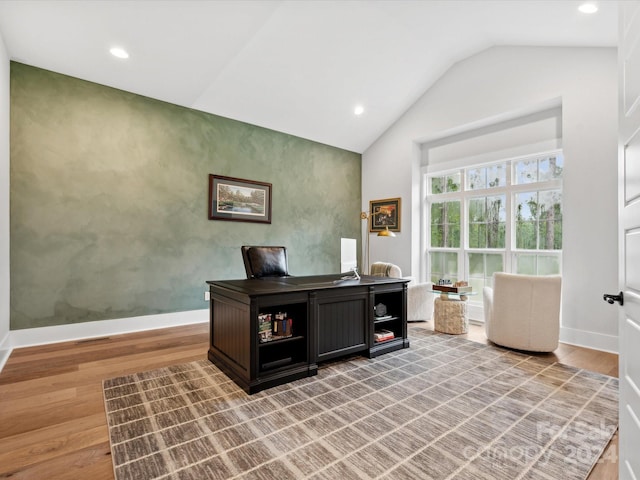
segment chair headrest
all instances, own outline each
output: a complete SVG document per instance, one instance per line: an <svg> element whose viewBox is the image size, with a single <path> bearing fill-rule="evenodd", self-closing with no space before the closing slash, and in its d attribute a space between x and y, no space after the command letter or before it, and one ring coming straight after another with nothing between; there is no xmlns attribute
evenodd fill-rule
<svg viewBox="0 0 640 480"><path fill-rule="evenodd" d="M286 251L285 247L254 246L256 247L243 247L243 257L247 271L247 275L249 278L253 277L257 278L279 276L288 276L288 271Z"/></svg>

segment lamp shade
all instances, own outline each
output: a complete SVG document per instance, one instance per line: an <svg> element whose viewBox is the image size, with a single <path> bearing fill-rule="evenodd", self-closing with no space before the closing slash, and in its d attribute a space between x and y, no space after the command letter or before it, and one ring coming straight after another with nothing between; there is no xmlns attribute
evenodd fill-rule
<svg viewBox="0 0 640 480"><path fill-rule="evenodd" d="M390 231L386 225L385 230L380 230L382 231L378 232L377 236L391 237L395 237L396 236L394 232Z"/></svg>

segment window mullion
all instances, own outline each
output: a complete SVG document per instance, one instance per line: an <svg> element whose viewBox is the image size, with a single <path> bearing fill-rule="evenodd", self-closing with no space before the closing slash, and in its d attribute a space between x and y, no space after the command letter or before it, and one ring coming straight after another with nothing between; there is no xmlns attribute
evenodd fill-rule
<svg viewBox="0 0 640 480"><path fill-rule="evenodd" d="M458 274L461 279L469 278L468 258L465 252L468 248L468 232L469 210L468 206L469 196L467 189L467 182L465 169L461 169L461 191L462 195L461 202L461 218L460 233L461 237L460 246L458 253Z"/></svg>
<svg viewBox="0 0 640 480"><path fill-rule="evenodd" d="M515 237L514 233L515 225L513 210L513 202L514 198L512 193L513 183L513 177L512 162L508 161L506 168L506 183L507 183L505 195L506 228L505 237L505 247L503 260L503 264L505 271L510 272L512 271L512 263L511 259L512 255L513 242Z"/></svg>

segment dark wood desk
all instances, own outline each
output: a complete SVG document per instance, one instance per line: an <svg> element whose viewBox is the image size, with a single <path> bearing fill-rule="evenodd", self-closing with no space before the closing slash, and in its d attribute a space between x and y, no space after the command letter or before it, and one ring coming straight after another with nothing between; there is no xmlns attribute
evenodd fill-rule
<svg viewBox="0 0 640 480"><path fill-rule="evenodd" d="M407 336L407 280L382 277L362 276L361 280L342 280L342 275L315 276L216 281L208 281L210 288L210 344L208 358L226 373L249 394L277 385L316 374L319 362L354 353L362 353L371 357L410 346ZM393 332L393 339L376 341L375 333L381 330ZM378 318L374 312L374 305L385 304L388 314Z"/></svg>

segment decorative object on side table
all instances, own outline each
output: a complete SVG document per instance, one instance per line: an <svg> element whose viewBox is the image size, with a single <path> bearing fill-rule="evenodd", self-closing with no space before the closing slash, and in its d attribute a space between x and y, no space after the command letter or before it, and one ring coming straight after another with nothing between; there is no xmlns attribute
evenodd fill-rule
<svg viewBox="0 0 640 480"><path fill-rule="evenodd" d="M466 281L459 281L452 285L446 284L434 285L434 290L442 292L439 298L436 298L434 302L434 329L441 332L451 334L463 334L468 332L468 318L467 305L466 301L468 297L465 295L459 295L459 298L451 298L450 293L459 294L465 292L471 292L471 288Z"/></svg>

